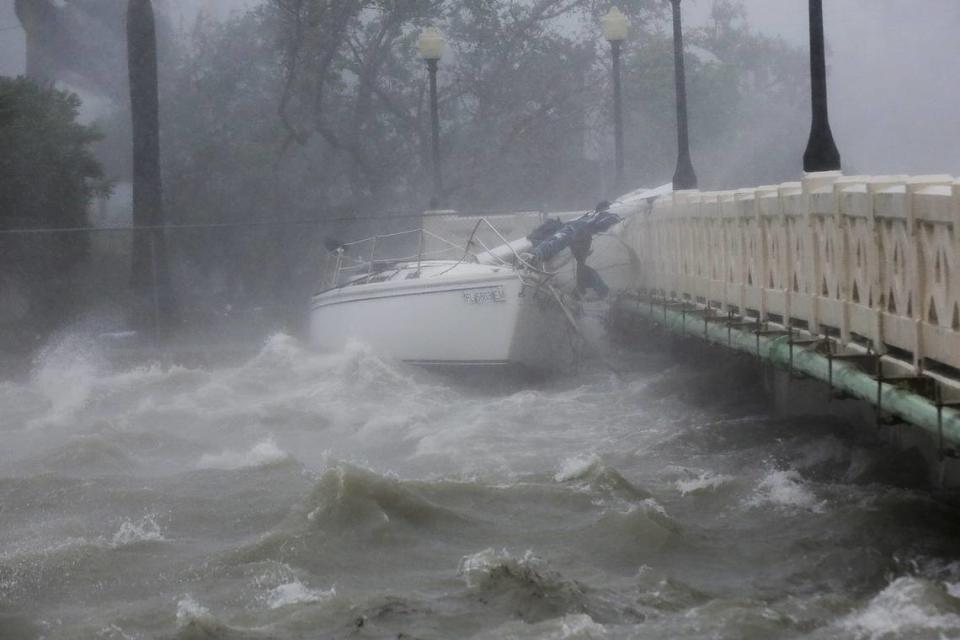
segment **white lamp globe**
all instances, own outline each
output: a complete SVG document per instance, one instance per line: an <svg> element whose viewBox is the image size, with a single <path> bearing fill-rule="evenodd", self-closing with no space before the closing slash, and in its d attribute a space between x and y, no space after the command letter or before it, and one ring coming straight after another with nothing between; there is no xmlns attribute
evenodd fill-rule
<svg viewBox="0 0 960 640"><path fill-rule="evenodd" d="M616 42L623 41L626 37L629 24L628 18L614 5L601 19L602 28L605 39L611 42Z"/></svg>
<svg viewBox="0 0 960 640"><path fill-rule="evenodd" d="M418 40L418 45L420 56L425 60L438 60L442 55L445 42L442 33L435 27L427 27L421 33Z"/></svg>

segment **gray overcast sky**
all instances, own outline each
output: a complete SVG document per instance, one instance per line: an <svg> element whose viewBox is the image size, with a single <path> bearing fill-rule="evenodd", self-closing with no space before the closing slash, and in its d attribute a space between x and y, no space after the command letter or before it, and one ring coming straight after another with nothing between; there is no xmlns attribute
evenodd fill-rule
<svg viewBox="0 0 960 640"><path fill-rule="evenodd" d="M824 0L828 54L831 121L847 173L949 173L960 176L960 40L960 0ZM807 46L807 2L803 0L744 0L751 26L758 31L782 36L791 43ZM23 72L23 38L13 14L13 0L0 0L0 59L0 73L8 75ZM158 0L185 11L187 7L202 5L220 12L245 4L249 0ZM687 26L706 23L713 0L685 0L684 7Z"/></svg>

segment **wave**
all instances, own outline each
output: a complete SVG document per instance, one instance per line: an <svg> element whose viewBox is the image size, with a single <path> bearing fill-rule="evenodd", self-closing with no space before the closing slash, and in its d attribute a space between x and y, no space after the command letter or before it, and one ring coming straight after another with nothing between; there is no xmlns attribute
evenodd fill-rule
<svg viewBox="0 0 960 640"><path fill-rule="evenodd" d="M277 560L314 571L324 571L328 564L342 561L342 554L360 552L360 544L375 547L401 545L416 546L424 536L458 535L470 521L467 517L435 504L420 494L415 483L389 477L346 463L339 463L323 472L315 483L308 497L274 528L254 542L237 549L226 560L228 567L266 560Z"/></svg>
<svg viewBox="0 0 960 640"><path fill-rule="evenodd" d="M137 520L124 520L111 539L111 547L116 548L123 547L141 543L166 542L161 526L157 522L157 514L148 514Z"/></svg>
<svg viewBox="0 0 960 640"><path fill-rule="evenodd" d="M66 443L30 462L28 471L33 474L38 471L68 475L99 475L125 473L137 468L137 462L121 444L103 433L73 435Z"/></svg>
<svg viewBox="0 0 960 640"><path fill-rule="evenodd" d="M375 394L386 392L393 395L399 392L416 392L423 388L422 373L408 366L380 357L368 346L360 342L352 341L345 345L342 351L334 353L318 353L287 334L277 333L268 338L261 349L255 356L233 371L234 376L252 381L272 381L279 375L286 379L330 383L342 389L360 389Z"/></svg>
<svg viewBox="0 0 960 640"><path fill-rule="evenodd" d="M314 603L325 601L337 595L335 587L328 590L311 589L305 586L300 580L294 579L293 581L278 585L269 591L265 596L266 604L272 609L277 609L297 604Z"/></svg>
<svg viewBox="0 0 960 640"><path fill-rule="evenodd" d="M497 551L489 548L462 558L458 567L458 575L464 580L470 599L476 599L485 605L493 605L514 618L519 618L526 623L535 623L569 615L584 615L595 621L624 623L637 622L643 619L643 615L636 611L629 602L605 590L594 589L579 581L567 578L530 550L519 556L512 555L506 550Z"/></svg>
<svg viewBox="0 0 960 640"><path fill-rule="evenodd" d="M277 638L276 634L266 629L248 629L229 626L214 615L209 609L198 602L192 595L188 593L179 598L176 603L176 617L177 629L174 639L179 640L270 640Z"/></svg>
<svg viewBox="0 0 960 640"><path fill-rule="evenodd" d="M686 469L687 477L676 480L675 485L680 494L684 496L692 494L700 494L710 492L714 492L721 487L735 480L733 476L707 471L703 471L696 473Z"/></svg>
<svg viewBox="0 0 960 640"><path fill-rule="evenodd" d="M755 491L747 500L746 504L751 507L761 508L768 506L786 509L806 510L815 513L824 513L826 509L826 501L819 499L796 470L779 470L775 469L767 472L758 485Z"/></svg>
<svg viewBox="0 0 960 640"><path fill-rule="evenodd" d="M567 458L553 480L592 496L592 505L601 509L599 517L581 529L583 544L595 558L603 558L620 571L652 557L682 533L681 527L649 492L631 483L616 469L608 465L596 454Z"/></svg>
<svg viewBox="0 0 960 640"><path fill-rule="evenodd" d="M0 602L11 603L28 602L41 595L48 597L53 593L71 588L71 583L81 579L83 574L90 566L107 566L111 550L110 543L105 538L89 539L81 536L62 538L56 542L38 541L26 541L23 546L0 556Z"/></svg>
<svg viewBox="0 0 960 640"><path fill-rule="evenodd" d="M159 513L149 513L137 518L126 518L101 534L68 535L58 538L21 536L16 545L0 553L0 603L29 601L38 594L50 594L83 586L87 576L101 574L108 566L119 572L125 569L116 563L137 562L136 555L116 553L121 550L167 542Z"/></svg>
<svg viewBox="0 0 960 640"><path fill-rule="evenodd" d="M946 586L916 577L899 577L869 601L864 608L851 614L841 621L838 627L857 638L880 640L905 637L918 638L933 638L954 637L960 626L960 599L951 594Z"/></svg>
<svg viewBox="0 0 960 640"><path fill-rule="evenodd" d="M616 469L605 464L596 453L584 456L578 456L565 460L554 477L557 482L569 484L579 488L630 501L645 500L651 499L652 495L647 491L632 484Z"/></svg>
<svg viewBox="0 0 960 640"><path fill-rule="evenodd" d="M371 530L401 525L418 528L444 524L459 524L467 522L465 517L431 503L398 479L382 476L372 471L342 462L324 472L316 484L306 506L306 520L315 528L344 531L360 529Z"/></svg>
<svg viewBox="0 0 960 640"><path fill-rule="evenodd" d="M547 563L528 550L521 556L513 556L505 550L499 551L489 548L461 559L458 572L468 588L478 593L493 595L514 605L523 614L523 619L528 622L555 617L570 612L584 612L589 606L585 586L575 581L569 580L550 568Z"/></svg>
<svg viewBox="0 0 960 640"><path fill-rule="evenodd" d="M683 611L703 604L711 598L706 593L680 580L657 571L649 565L642 565L637 572L636 579L638 590L637 603L655 612L676 611Z"/></svg>
<svg viewBox="0 0 960 640"><path fill-rule="evenodd" d="M247 451L226 450L218 454L203 454L197 464L198 468L205 469L212 469L231 470L262 467L292 460L292 456L282 450L277 446L272 437L268 437L256 443Z"/></svg>
<svg viewBox="0 0 960 640"><path fill-rule="evenodd" d="M43 398L45 410L34 416L33 424L65 424L91 405L119 408L110 401L119 401L123 409L147 409L157 406L154 401L159 393L165 401L179 400L189 407L191 398L202 408L204 399L217 400L227 396L245 406L265 395L288 397L286 393L317 396L317 389L370 392L373 398L384 392L392 395L424 389L423 375L401 364L380 358L363 344L351 343L338 353L326 354L316 353L288 334L278 333L267 338L259 351L240 365L210 370L149 362L119 371L115 370L95 338L81 334L69 334L49 343L37 356L31 376L25 384L4 383L3 396L26 392ZM292 382L286 389L277 383Z"/></svg>
<svg viewBox="0 0 960 640"><path fill-rule="evenodd" d="M506 638L513 640L599 640L606 639L611 637L607 627L594 621L588 614L569 614L533 624L513 621L505 623L492 629L473 636L474 640L500 640ZM643 635L637 632L637 637Z"/></svg>
<svg viewBox="0 0 960 640"><path fill-rule="evenodd" d="M176 602L176 618L178 630L175 636L177 640L225 640L239 637L243 637L213 616L207 607L203 606L188 593Z"/></svg>
<svg viewBox="0 0 960 640"><path fill-rule="evenodd" d="M642 540L645 544L662 545L673 534L679 533L681 529L680 525L671 517L660 503L650 497L637 504L631 505L624 510L606 509L594 529L605 533L626 534L631 541Z"/></svg>

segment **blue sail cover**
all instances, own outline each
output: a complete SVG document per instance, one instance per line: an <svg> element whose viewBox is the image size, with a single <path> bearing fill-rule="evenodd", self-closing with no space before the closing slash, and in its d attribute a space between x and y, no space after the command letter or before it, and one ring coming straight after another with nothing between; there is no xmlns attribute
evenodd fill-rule
<svg viewBox="0 0 960 640"><path fill-rule="evenodd" d="M529 254L543 261L548 260L570 246L579 234L586 233L592 236L608 229L623 219L618 215L605 210L598 212L591 212L562 225L556 232L534 246Z"/></svg>

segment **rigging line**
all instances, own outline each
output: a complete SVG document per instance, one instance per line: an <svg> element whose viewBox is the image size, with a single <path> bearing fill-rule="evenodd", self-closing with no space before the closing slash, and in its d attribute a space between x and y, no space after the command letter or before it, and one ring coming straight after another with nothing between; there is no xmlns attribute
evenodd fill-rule
<svg viewBox="0 0 960 640"><path fill-rule="evenodd" d="M386 221L419 218L461 217L459 214L419 214L407 213L389 216L366 216L286 220L270 220L218 223L201 223L150 225L131 225L104 227L68 227L0 229L0 235L54 234L59 233L87 233L160 230L204 229L238 228L251 227L321 225L338 222Z"/></svg>
<svg viewBox="0 0 960 640"><path fill-rule="evenodd" d="M22 29L22 26L17 24L13 24L15 25L1 26L0 27L0 32L4 32L9 31L16 29Z"/></svg>
<svg viewBox="0 0 960 640"><path fill-rule="evenodd" d="M476 216L490 215L490 212L481 213L461 211L419 213L399 212L391 215L363 216L287 220L269 220L219 223L198 223L151 225L130 225L99 227L64 227L0 229L0 235L17 235L69 233L88 233L163 230L216 229L252 227L322 225L339 222L359 222L441 218L470 219ZM540 212L502 210L504 211L494 211L492 215L540 214Z"/></svg>

